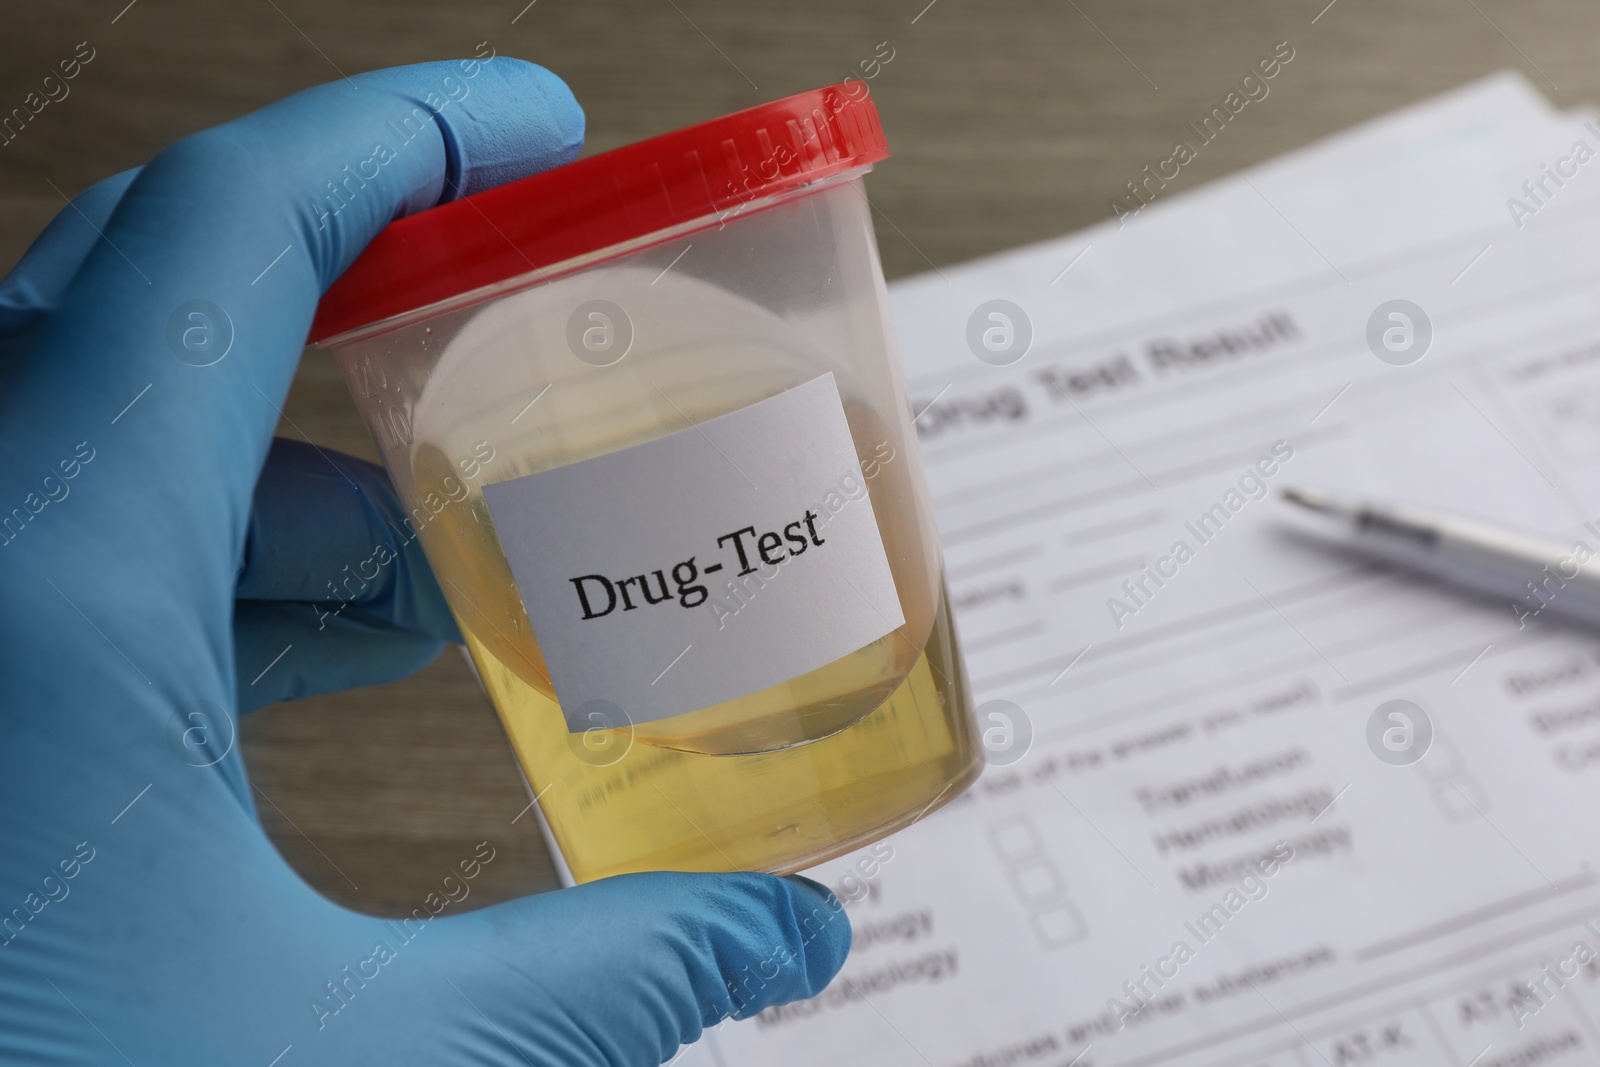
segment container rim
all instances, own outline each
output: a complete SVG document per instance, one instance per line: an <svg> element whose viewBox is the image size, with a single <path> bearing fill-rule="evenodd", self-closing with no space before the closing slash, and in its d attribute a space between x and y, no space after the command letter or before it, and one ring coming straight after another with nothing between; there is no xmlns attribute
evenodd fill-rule
<svg viewBox="0 0 1600 1067"><path fill-rule="evenodd" d="M763 207L838 174L869 167L889 154L876 108L862 83L847 82L804 92L601 153L403 218L388 225L322 297L307 340L318 343L350 335L426 308L456 304L455 298L492 290L501 284L619 248L629 250L708 224L713 225Z"/></svg>
<svg viewBox="0 0 1600 1067"><path fill-rule="evenodd" d="M832 176L802 185L777 196L763 198L740 207L737 212L722 212L576 257L566 261L516 275L334 335L308 342L318 348L334 349L428 321L445 314L508 296L659 245L724 226L733 221L862 177L872 169L869 163Z"/></svg>

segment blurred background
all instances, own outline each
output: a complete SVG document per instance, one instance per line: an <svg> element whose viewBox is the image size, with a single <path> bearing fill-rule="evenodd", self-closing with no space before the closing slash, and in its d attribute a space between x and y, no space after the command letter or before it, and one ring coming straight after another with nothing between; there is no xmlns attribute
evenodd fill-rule
<svg viewBox="0 0 1600 1067"><path fill-rule="evenodd" d="M894 153L868 180L886 272L892 279L1081 228L1111 216L1109 204L1145 164L1168 156L1185 123L1213 107L1256 59L1287 40L1296 57L1255 103L1170 184L1168 196L1502 67L1518 68L1560 107L1600 100L1600 5L1587 0L935 0L457 0L448 4L393 0L8 0L0 40L0 113L9 113L82 41L95 52L69 90L0 150L0 261L7 269L69 197L102 177L143 162L166 143L316 83L372 68L473 55L480 44L548 66L568 82L588 112L588 154L815 86L867 75ZM265 797L260 815L279 848L308 881L338 901L367 912L407 914L478 841L498 849L468 906L555 887L554 875L500 726L460 656L452 651L404 683L267 708L246 718L241 734L248 767ZM372 459L376 454L329 357L313 350L304 358L279 432Z"/></svg>

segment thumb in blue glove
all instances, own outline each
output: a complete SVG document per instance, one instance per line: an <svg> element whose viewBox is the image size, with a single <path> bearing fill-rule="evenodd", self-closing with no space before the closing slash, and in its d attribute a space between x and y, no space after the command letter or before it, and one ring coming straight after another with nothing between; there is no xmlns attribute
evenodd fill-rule
<svg viewBox="0 0 1600 1067"><path fill-rule="evenodd" d="M381 71L311 90L172 146L144 168L96 185L60 214L0 288L0 647L6 704L0 734L0 1062L273 1063L658 1064L720 1019L817 993L841 965L850 936L836 899L812 882L759 875L636 874L461 914L424 913L404 924L351 913L318 896L287 867L263 835L234 737L238 712L273 699L393 679L424 663L457 634L423 560L404 544L376 582L329 600L325 585L374 551L398 505L375 467L271 439L318 296L393 217L572 159L581 140L582 115L564 85L541 67L496 57ZM177 342L196 307L206 309L205 359Z"/></svg>

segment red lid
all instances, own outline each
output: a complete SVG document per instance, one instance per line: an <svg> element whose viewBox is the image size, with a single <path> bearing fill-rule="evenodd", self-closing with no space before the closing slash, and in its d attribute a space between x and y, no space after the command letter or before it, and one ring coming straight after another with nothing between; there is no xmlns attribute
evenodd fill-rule
<svg viewBox="0 0 1600 1067"><path fill-rule="evenodd" d="M580 160L395 221L385 228L321 299L309 338L318 341L513 277L716 214L736 210L804 185L889 156L876 108L869 97L856 98L844 84L801 93Z"/></svg>

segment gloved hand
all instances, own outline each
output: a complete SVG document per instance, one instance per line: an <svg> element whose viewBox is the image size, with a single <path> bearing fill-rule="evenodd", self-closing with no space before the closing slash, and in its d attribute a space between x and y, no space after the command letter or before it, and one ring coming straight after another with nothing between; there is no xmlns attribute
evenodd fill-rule
<svg viewBox="0 0 1600 1067"><path fill-rule="evenodd" d="M505 57L380 71L314 89L170 147L145 167L96 185L63 210L0 288L0 946L0 1063L257 1064L659 1064L719 1019L817 993L841 965L850 936L836 899L812 882L755 875L638 875L405 924L354 914L318 896L288 868L262 833L233 732L239 710L280 698L393 679L425 663L456 633L423 559L409 553L338 614L326 583L371 554L398 510L381 472L353 460L271 440L318 296L393 217L572 159L581 141L583 116L562 82L539 67Z"/></svg>

